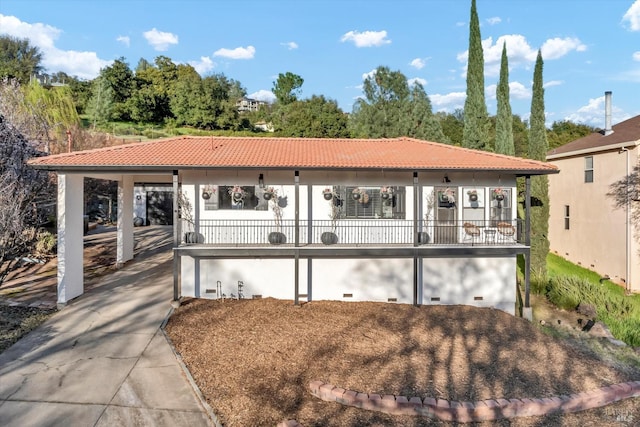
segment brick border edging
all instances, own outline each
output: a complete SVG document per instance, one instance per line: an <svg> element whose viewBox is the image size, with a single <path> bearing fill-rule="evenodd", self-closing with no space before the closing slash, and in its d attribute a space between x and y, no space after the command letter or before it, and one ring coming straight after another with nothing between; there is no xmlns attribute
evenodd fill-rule
<svg viewBox="0 0 640 427"><path fill-rule="evenodd" d="M640 381L634 381L612 385L576 394L556 396L547 398L501 399L492 399L473 402L450 401L429 397L425 398L361 393L343 389L321 381L313 381L309 385L312 394L322 400L340 403L344 405L381 412L392 415L420 415L444 421L471 422L491 421L507 418L548 415L554 413L571 413L601 407L627 398L640 397Z"/></svg>

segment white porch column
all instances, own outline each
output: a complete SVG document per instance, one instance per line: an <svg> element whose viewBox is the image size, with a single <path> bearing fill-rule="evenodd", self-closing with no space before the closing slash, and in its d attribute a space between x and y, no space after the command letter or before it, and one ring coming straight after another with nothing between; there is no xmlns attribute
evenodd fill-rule
<svg viewBox="0 0 640 427"><path fill-rule="evenodd" d="M64 305L72 299L82 294L84 290L83 281L83 245L84 241L83 196L84 179L83 175L63 174L58 174L57 223L58 256L57 277L57 301L59 305Z"/></svg>
<svg viewBox="0 0 640 427"><path fill-rule="evenodd" d="M116 266L119 268L123 266L126 261L133 259L134 244L133 221L133 200L134 196L133 192L134 186L133 177L129 175L123 175L118 182L118 202L117 225L117 247Z"/></svg>

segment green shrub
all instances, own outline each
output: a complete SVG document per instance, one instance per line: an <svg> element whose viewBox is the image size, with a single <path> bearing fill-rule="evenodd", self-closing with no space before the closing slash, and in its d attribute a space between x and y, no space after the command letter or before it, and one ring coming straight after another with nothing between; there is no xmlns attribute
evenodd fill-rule
<svg viewBox="0 0 640 427"><path fill-rule="evenodd" d="M615 337L634 347L640 346L640 299L627 296L619 292L612 292L606 285L591 281L583 277L556 275L549 280L546 295L549 300L559 307L573 311L581 302L596 306L597 320L604 322Z"/></svg>
<svg viewBox="0 0 640 427"><path fill-rule="evenodd" d="M57 239L55 235L47 231L43 231L37 234L37 239L35 248L38 254L45 255L54 255L56 250L57 244Z"/></svg>
<svg viewBox="0 0 640 427"><path fill-rule="evenodd" d="M549 281L549 287L546 294L547 298L554 304L562 309L573 310L580 304L580 296L577 291L582 283L582 280L574 276L559 276Z"/></svg>

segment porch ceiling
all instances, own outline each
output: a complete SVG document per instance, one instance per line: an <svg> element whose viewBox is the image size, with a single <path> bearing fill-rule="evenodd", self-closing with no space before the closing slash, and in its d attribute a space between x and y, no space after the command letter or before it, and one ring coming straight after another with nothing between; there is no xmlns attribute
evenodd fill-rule
<svg viewBox="0 0 640 427"><path fill-rule="evenodd" d="M284 169L313 170L332 169L355 170L472 171L496 171L521 175L536 175L557 173L558 169L553 165L542 162L403 137L390 139L328 139L294 138L228 137L200 137L185 136L62 154L32 159L29 163L36 168L48 170L119 173L140 173L153 171L169 173L173 170L198 169Z"/></svg>

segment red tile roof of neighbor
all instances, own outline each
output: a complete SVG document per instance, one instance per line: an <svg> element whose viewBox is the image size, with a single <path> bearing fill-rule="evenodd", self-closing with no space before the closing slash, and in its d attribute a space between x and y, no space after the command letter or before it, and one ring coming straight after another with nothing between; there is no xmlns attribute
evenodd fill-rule
<svg viewBox="0 0 640 427"><path fill-rule="evenodd" d="M613 133L605 136L603 131L593 133L549 151L546 156L553 156L578 152L589 151L599 151L598 148L614 145L628 143L629 146L640 144L640 115L639 115L612 126Z"/></svg>
<svg viewBox="0 0 640 427"><path fill-rule="evenodd" d="M101 171L116 170L162 170L204 168L266 168L309 169L341 169L434 170L507 171L515 173L538 174L557 173L556 167L547 163L409 138L373 139L270 138L256 137L204 137L182 136L172 138L55 155L30 160L30 164L38 168L53 170Z"/></svg>

